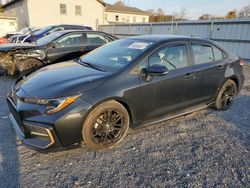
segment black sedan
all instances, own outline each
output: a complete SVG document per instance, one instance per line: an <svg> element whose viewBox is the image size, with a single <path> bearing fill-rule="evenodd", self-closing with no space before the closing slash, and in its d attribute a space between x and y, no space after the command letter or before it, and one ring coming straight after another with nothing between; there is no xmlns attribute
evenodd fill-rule
<svg viewBox="0 0 250 188"><path fill-rule="evenodd" d="M48 64L71 60L79 57L102 45L117 39L117 38L108 34L101 32L93 31L73 30L68 31L63 31L55 32L40 39L34 44L9 44L0 46L0 67L6 67L10 75L15 74L17 68L17 72L30 72L30 70L35 70L43 66Z"/></svg>
<svg viewBox="0 0 250 188"><path fill-rule="evenodd" d="M146 125L165 120L208 107L213 107L219 110L226 110L230 108L235 97L242 87L244 80L242 68L243 61L216 43L207 40L185 37L161 36L140 36L115 41L95 50L75 61L61 63L45 67L33 73L16 84L9 94L7 99L11 113L10 118L17 132L25 145L34 148L45 149L56 146L67 146L84 140L88 147L96 150L112 148L122 141L129 129L142 125Z"/></svg>
<svg viewBox="0 0 250 188"><path fill-rule="evenodd" d="M66 30L92 30L92 28L88 26L78 25L71 25L67 24L69 25L54 25L48 26L44 28L37 30L39 29L34 29L26 28L28 29L25 33L17 35L15 35L9 38L9 42L12 43L30 43L35 42L41 38L54 32Z"/></svg>

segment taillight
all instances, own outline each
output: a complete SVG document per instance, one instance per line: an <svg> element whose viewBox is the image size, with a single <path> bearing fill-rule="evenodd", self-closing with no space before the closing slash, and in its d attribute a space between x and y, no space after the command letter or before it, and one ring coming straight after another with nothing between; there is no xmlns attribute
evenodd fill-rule
<svg viewBox="0 0 250 188"><path fill-rule="evenodd" d="M245 63L244 60L241 60L240 63L241 66L244 66Z"/></svg>

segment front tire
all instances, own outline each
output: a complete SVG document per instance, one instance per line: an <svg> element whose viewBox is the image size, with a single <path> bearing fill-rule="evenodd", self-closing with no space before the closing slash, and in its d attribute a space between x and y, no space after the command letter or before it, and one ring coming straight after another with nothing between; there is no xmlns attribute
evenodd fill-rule
<svg viewBox="0 0 250 188"><path fill-rule="evenodd" d="M88 147L92 149L97 150L110 149L116 146L124 139L127 134L129 127L130 122L129 115L125 107L121 104L115 101L109 101L101 104L96 107L90 112L85 121L83 126L82 133L83 139Z"/></svg>
<svg viewBox="0 0 250 188"><path fill-rule="evenodd" d="M237 94L237 86L235 82L232 80L230 79L226 81L221 88L217 96L215 103L215 108L218 110L226 111L227 110L230 108L233 102L233 101Z"/></svg>

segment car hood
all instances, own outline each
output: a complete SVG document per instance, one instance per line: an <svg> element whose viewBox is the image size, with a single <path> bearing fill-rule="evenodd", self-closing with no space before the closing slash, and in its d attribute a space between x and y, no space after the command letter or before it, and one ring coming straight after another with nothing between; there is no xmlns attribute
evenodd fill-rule
<svg viewBox="0 0 250 188"><path fill-rule="evenodd" d="M36 47L36 46L35 44L23 43L9 43L11 44L1 45L0 46L0 52L8 52L13 50L24 49L28 49Z"/></svg>
<svg viewBox="0 0 250 188"><path fill-rule="evenodd" d="M20 88L30 97L43 99L58 98L69 96L84 92L95 88L99 86L107 80L112 74L111 72L102 72L79 64L73 61L66 62L60 63L45 67L33 73L19 82L15 87Z"/></svg>

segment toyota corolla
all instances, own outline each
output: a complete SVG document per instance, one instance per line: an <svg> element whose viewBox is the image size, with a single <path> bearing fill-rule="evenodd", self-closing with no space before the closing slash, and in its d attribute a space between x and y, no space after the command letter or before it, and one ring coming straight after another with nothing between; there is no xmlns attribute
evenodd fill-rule
<svg viewBox="0 0 250 188"><path fill-rule="evenodd" d="M122 141L130 128L134 128L143 125L148 125L195 111L209 106L219 110L228 110L237 94L241 90L244 80L242 66L244 62L218 44L212 41L188 37L155 35L157 36L141 36L128 38L115 41L95 50L79 59L61 63L45 67L33 73L27 77L17 82L9 93L7 99L10 110L10 119L22 141L25 145L33 148L44 149L59 146L66 147L70 145L84 141L88 147L96 150L112 148Z"/></svg>

